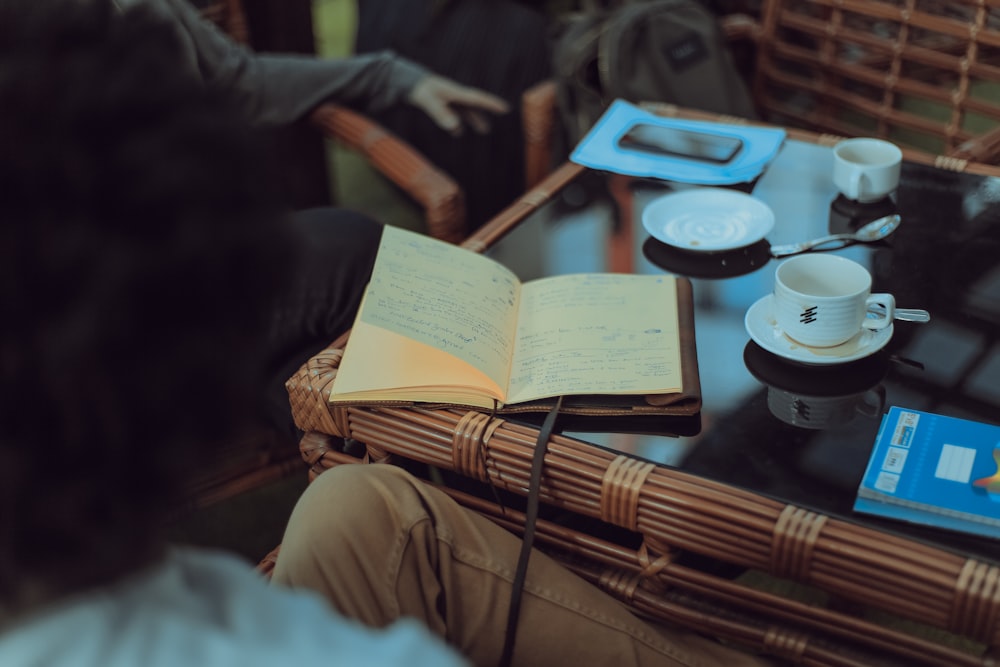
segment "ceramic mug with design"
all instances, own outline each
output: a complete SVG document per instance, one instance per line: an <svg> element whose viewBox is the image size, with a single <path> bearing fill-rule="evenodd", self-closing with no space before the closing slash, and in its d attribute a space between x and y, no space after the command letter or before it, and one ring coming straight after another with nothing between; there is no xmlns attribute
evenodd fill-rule
<svg viewBox="0 0 1000 667"><path fill-rule="evenodd" d="M785 260L776 270L773 297L775 321L784 334L798 343L812 347L831 347L845 343L864 329L878 330L886 328L894 321L895 301L893 295L885 293L871 294L872 277L861 264L840 256L825 254L806 254Z"/></svg>

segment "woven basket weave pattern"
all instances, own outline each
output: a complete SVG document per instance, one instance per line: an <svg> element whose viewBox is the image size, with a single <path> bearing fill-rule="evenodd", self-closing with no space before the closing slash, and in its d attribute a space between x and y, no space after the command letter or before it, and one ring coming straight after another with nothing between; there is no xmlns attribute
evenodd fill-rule
<svg viewBox="0 0 1000 667"><path fill-rule="evenodd" d="M877 136L936 154L954 155L964 143L1000 125L1000 11L992 0L947 2L936 0L771 0L764 3L753 97L766 121L847 136Z"/></svg>

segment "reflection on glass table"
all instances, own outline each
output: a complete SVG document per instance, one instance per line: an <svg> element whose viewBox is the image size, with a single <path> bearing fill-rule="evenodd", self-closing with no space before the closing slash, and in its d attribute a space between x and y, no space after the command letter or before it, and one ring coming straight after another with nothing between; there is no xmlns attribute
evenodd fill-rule
<svg viewBox="0 0 1000 667"><path fill-rule="evenodd" d="M849 202L837 193L830 178L832 159L829 147L790 140L759 180L739 187L769 205L776 223L763 241L719 252L690 252L658 242L644 230L640 214L648 204L664 195L699 187L638 179L628 184L629 207L609 196L606 183L617 176L585 172L590 204L580 207L568 206L558 195L534 212L486 251L527 278L556 273L609 270L605 249L612 235L631 239L631 270L646 273L674 273L692 278L696 307L696 335L704 404L697 434L655 435L662 424L599 425L567 431L571 436L664 465L677 467L821 511L1000 558L1000 546L994 542L863 517L852 512L852 504L884 411L896 405L996 423L1000 404L1000 179L946 171L909 162L904 165L900 189L889 198L864 205ZM744 319L748 311L772 290L775 267L781 262L768 256L768 244L785 244L856 229L876 218L894 213L903 219L898 229L883 241L830 251L861 263L873 274L873 291L894 293L898 307L929 310L930 322L895 321L891 334L870 349L824 368L802 366L793 355L772 354L751 342Z"/></svg>

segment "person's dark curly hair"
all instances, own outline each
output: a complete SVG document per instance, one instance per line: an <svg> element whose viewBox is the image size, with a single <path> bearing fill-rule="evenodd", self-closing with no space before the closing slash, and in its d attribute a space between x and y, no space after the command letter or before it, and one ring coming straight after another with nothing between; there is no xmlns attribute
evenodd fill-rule
<svg viewBox="0 0 1000 667"><path fill-rule="evenodd" d="M0 0L0 427L0 615L66 592L110 580L154 556L161 522L193 460L212 458L209 448L251 426L260 388L257 359L266 320L293 253L250 133L227 105L189 79L177 61L173 32L156 17L136 10L121 14L105 0Z"/></svg>

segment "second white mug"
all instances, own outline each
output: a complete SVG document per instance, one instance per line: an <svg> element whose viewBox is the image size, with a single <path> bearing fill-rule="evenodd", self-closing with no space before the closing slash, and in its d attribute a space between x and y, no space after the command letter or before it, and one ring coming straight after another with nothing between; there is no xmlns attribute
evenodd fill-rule
<svg viewBox="0 0 1000 667"><path fill-rule="evenodd" d="M902 151L891 142L872 138L854 138L841 141L834 146L833 152L834 156L833 181L838 190L848 199L864 203L871 203L882 199L897 189L899 181L902 157Z"/></svg>

